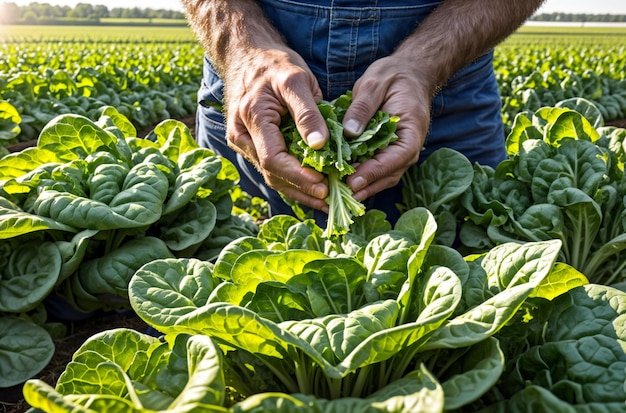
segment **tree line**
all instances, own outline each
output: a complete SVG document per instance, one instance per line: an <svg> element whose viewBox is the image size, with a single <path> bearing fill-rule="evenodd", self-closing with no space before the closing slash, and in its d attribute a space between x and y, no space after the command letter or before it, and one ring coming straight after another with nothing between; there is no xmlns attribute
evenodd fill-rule
<svg viewBox="0 0 626 413"><path fill-rule="evenodd" d="M12 2L1 2L0 7L0 24L44 24L70 22L87 22L98 23L100 19L109 18L136 19L185 19L184 14L180 11L161 9L142 9L137 7L127 8L109 8L104 5L95 5L88 3L78 3L75 7L54 5L43 3L34 2L24 6L20 6Z"/></svg>
<svg viewBox="0 0 626 413"><path fill-rule="evenodd" d="M531 20L535 21L558 22L591 22L614 23L621 23L626 22L626 15L612 14L591 14L569 13L553 12L555 13L544 13L533 16Z"/></svg>
<svg viewBox="0 0 626 413"><path fill-rule="evenodd" d="M155 9L134 7L130 8L109 8L105 5L95 5L88 3L78 3L75 7L54 5L43 3L34 2L24 6L20 6L12 2L0 2L0 24L45 24L78 21L97 23L102 19L107 18L138 19L185 19L184 14L179 11L164 9ZM530 20L536 21L559 22L626 22L626 15L610 14L588 14L555 12L534 15Z"/></svg>

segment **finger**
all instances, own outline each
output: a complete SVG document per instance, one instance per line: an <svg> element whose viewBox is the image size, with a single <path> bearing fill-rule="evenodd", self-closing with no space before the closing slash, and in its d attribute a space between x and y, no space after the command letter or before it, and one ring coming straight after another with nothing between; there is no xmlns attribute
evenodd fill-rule
<svg viewBox="0 0 626 413"><path fill-rule="evenodd" d="M295 76L285 81L285 89L282 94L283 98L283 103L292 115L298 131L306 143L313 149L321 149L329 138L329 132L325 121L318 108L317 103L321 98L322 95L316 80L309 78L309 82L303 82Z"/></svg>
<svg viewBox="0 0 626 413"><path fill-rule="evenodd" d="M351 188L356 199L363 200L370 197L383 190L397 185L405 171L418 160L420 149L410 141L401 138L397 141L392 143L390 146L378 153L371 159L357 166L355 173L348 177L346 181Z"/></svg>
<svg viewBox="0 0 626 413"><path fill-rule="evenodd" d="M235 121L231 140L233 147L247 159L252 162L263 175L269 186L286 194L298 194L295 200L309 206L320 208L326 205L322 200L328 195L328 189L322 174L310 168L303 168L300 162L288 152L284 138L280 132L278 123L281 117L268 115L269 122L255 123L254 118L250 122L254 131L253 134L249 133L243 123ZM253 110L261 111L263 109L253 108Z"/></svg>
<svg viewBox="0 0 626 413"><path fill-rule="evenodd" d="M344 116L343 122L344 130L347 136L355 137L361 135L365 129L369 121L383 104L387 88L382 86L380 83L371 78L360 78L355 85L352 94L352 101Z"/></svg>
<svg viewBox="0 0 626 413"><path fill-rule="evenodd" d="M281 188L284 192L287 186L304 194L308 197L312 197L321 200L325 199L328 195L328 187L325 181L324 175L308 167L303 167L297 159L291 155L285 152L277 153L268 163L260 165L266 172L266 179L270 185L275 188Z"/></svg>

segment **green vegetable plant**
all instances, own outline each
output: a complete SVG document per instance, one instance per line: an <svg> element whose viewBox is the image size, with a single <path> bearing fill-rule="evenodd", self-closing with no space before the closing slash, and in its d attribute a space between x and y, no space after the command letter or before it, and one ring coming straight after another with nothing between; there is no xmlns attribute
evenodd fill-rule
<svg viewBox="0 0 626 413"><path fill-rule="evenodd" d="M302 165L310 167L322 173L328 178L329 194L326 200L329 206L327 224L324 235L328 237L345 234L353 222L353 218L364 214L365 208L362 203L353 198L351 189L344 181L345 177L355 172L353 163L362 163L372 158L378 150L384 148L397 139L395 132L399 118L380 111L375 114L361 135L352 139L347 139L343 132L342 121L346 111L351 102L351 93L349 92L330 102L324 100L317 105L326 122L331 136L322 149L315 150L309 147L303 139L296 127L294 120L290 115L286 115L281 122L280 129L287 143L289 152L301 161Z"/></svg>
<svg viewBox="0 0 626 413"><path fill-rule="evenodd" d="M602 126L602 116L592 103L581 98L559 107L545 107L533 113L520 113L516 118L506 142L509 157L494 168L476 163L469 172L469 164L462 154L447 152L440 155L449 159L454 168L463 168L467 177L463 180L440 179L455 176L445 163L426 161L414 175L407 175L415 189L412 193L425 195L417 197L405 195L404 202L411 206L424 205L438 214L446 212L445 220L452 234L459 234L458 238L448 236L447 241L456 241L465 253L485 251L501 243L560 239L563 244L560 260L571 265L587 276L592 282L609 285L616 285L626 280L626 260L623 252L626 248L626 177L624 173L626 129ZM444 187L443 182L453 182Z"/></svg>
<svg viewBox="0 0 626 413"><path fill-rule="evenodd" d="M134 272L144 264L157 259L179 256L194 256L202 249L204 258L215 259L210 256L233 239L243 235L254 235L259 228L248 216L234 214L231 190L240 178L232 163L199 146L183 123L167 119L157 125L147 138L137 138L135 129L128 119L112 107L103 108L97 121L78 115L60 115L45 126L35 146L0 158L0 257L4 264L0 270L0 341L11 341L17 324L23 324L25 332L41 325L54 335L63 334L58 325L49 325L46 314L61 307L59 318L85 317L96 311L129 309L128 283ZM3 347L0 368L0 387L21 383L44 366L55 349L39 340L39 334L33 334L31 341L22 337L19 345ZM29 348L36 357L23 357Z"/></svg>
<svg viewBox="0 0 626 413"><path fill-rule="evenodd" d="M104 411L104 403L126 404L128 411L171 411L173 400L191 400L210 393L211 402L187 405L190 410L240 412L369 411L373 412L458 411L524 411L524 397L540 405L544 400L571 411L599 404L607 411L623 407L626 354L623 349L626 294L609 287L586 285L585 277L567 264L556 264L561 245L560 240L502 244L485 253L463 257L451 248L432 243L438 228L433 216L425 207L405 211L395 227L381 233L378 220L357 219L353 242L340 245L322 237L322 230L311 221L302 222L287 216L276 216L263 223L257 236L240 238L227 245L214 263L191 258L167 258L145 264L132 276L129 291L132 307L148 323L161 332L166 343L197 337L213 345L219 355L206 362L220 377L192 388L183 379L196 383L194 363L187 362L176 385L152 379L157 368L122 340L109 338L107 352L86 350L97 345L98 337L76 356L54 389L37 381L28 381L24 394L36 411ZM565 365L536 363L535 354L557 354L574 351ZM595 350L586 346L593 341L604 343L606 349L599 358L594 357ZM188 360L200 359L188 346ZM585 374L584 363L594 367L593 373ZM76 379L91 371L88 382ZM569 384L554 384L566 375ZM569 389L584 389L578 398ZM162 360L165 369L173 364ZM532 379L532 389L525 386Z"/></svg>

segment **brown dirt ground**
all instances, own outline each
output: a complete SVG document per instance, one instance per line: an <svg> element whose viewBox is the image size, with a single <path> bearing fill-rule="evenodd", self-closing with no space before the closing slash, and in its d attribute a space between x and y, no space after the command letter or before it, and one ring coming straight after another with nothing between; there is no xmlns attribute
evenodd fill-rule
<svg viewBox="0 0 626 413"><path fill-rule="evenodd" d="M626 119L620 119L622 120L617 120L606 122L606 126L613 126L626 129Z"/></svg>

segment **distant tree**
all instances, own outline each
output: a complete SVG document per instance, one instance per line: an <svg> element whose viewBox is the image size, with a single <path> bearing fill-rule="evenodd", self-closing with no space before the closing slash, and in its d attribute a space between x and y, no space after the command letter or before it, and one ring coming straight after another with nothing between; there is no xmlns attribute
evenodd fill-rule
<svg viewBox="0 0 626 413"><path fill-rule="evenodd" d="M89 3L78 3L74 9L68 14L68 17L83 18L87 18L95 15L95 11L93 5Z"/></svg>
<svg viewBox="0 0 626 413"><path fill-rule="evenodd" d="M23 22L27 24L36 24L37 22L37 18L36 13L31 10L27 10L22 17Z"/></svg>
<svg viewBox="0 0 626 413"><path fill-rule="evenodd" d="M113 8L109 10L106 5L96 5L89 3L78 3L75 7L52 5L48 3L41 3L34 1L25 6L19 6L14 2L4 2L0 0L0 23L5 24L28 23L26 24L49 23L61 18L90 19L96 22L101 18L111 17L114 18L138 18L153 19L157 18L164 19L185 19L184 13L178 11L163 9L153 9L149 8L143 9L137 7L121 8Z"/></svg>
<svg viewBox="0 0 626 413"><path fill-rule="evenodd" d="M109 12L108 8L104 5L96 5L95 8L95 14L97 18L105 18L109 17Z"/></svg>

